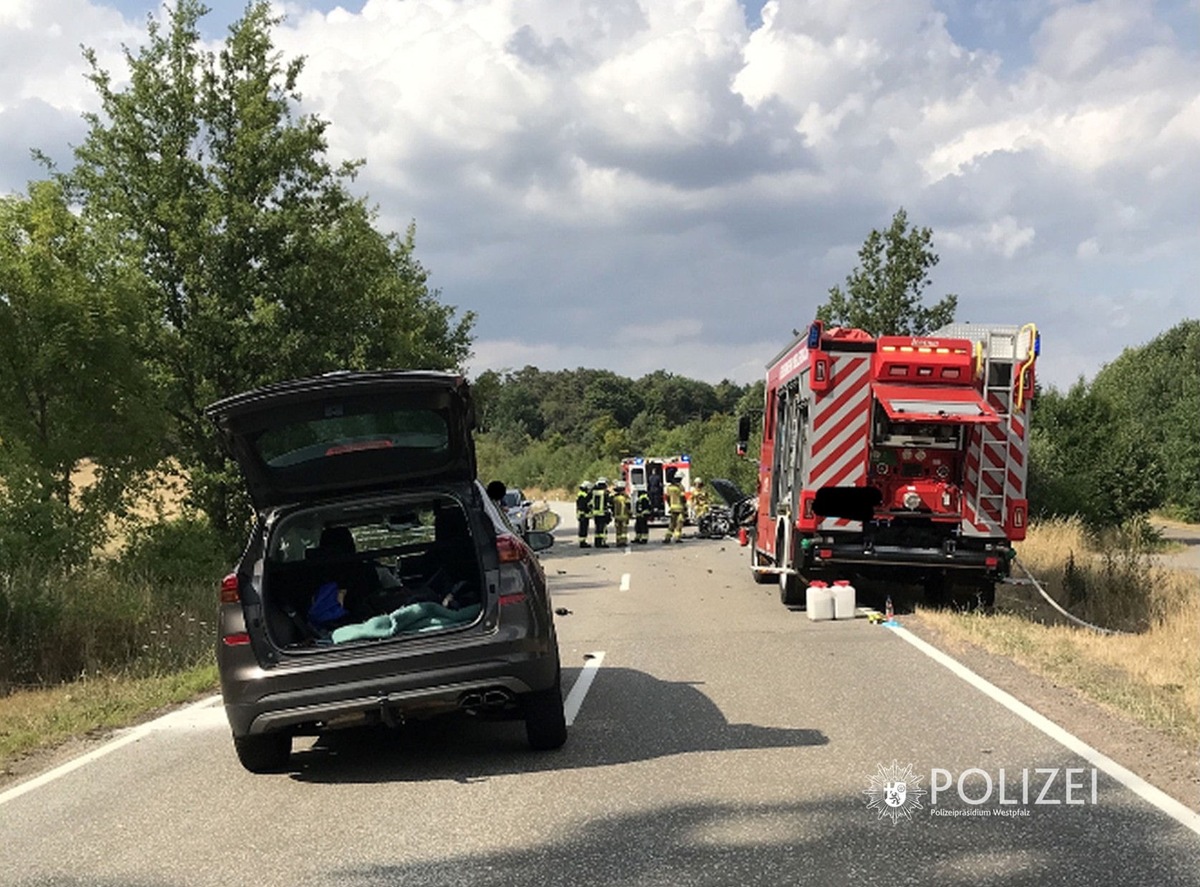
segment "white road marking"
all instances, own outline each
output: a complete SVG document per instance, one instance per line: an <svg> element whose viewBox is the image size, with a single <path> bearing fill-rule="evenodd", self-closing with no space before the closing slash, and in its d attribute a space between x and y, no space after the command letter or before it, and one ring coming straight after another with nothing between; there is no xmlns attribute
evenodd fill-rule
<svg viewBox="0 0 1200 887"><path fill-rule="evenodd" d="M582 705L584 698L602 663L605 655L604 651L598 651L590 654L566 699L564 703L564 712L567 726L572 725Z"/></svg>
<svg viewBox="0 0 1200 887"><path fill-rule="evenodd" d="M218 704L222 699L219 695L206 698L154 720L122 732L112 740L85 754L17 786L0 793L0 805L53 781L124 746L140 740L154 732L184 726L209 726L211 721L201 710ZM223 711L218 710L220 721L224 721Z"/></svg>
<svg viewBox="0 0 1200 887"><path fill-rule="evenodd" d="M626 591L630 590L631 573L624 573L621 577L619 589L621 591Z"/></svg>
<svg viewBox="0 0 1200 887"><path fill-rule="evenodd" d="M1200 835L1200 815L1089 745L1049 719L989 682L954 659L900 626L890 629L916 648L1074 753L1084 758L1118 782L1189 829Z"/></svg>

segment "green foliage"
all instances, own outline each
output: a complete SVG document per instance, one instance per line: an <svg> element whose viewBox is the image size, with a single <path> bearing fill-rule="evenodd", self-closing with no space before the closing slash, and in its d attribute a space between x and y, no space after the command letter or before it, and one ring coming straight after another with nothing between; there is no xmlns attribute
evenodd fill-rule
<svg viewBox="0 0 1200 887"><path fill-rule="evenodd" d="M14 453L14 444L0 445L0 575L26 566L75 565L85 562L90 556L101 529L99 514L75 508L55 494L57 483L55 478L22 453Z"/></svg>
<svg viewBox="0 0 1200 887"><path fill-rule="evenodd" d="M138 526L131 532L119 561L120 570L126 575L143 577L163 588L185 586L197 576L218 577L225 573L234 559L221 538L205 518L193 514L177 518Z"/></svg>
<svg viewBox="0 0 1200 887"><path fill-rule="evenodd" d="M427 287L427 273L414 256L414 228L400 236L375 230L375 211L347 190L358 163L333 167L326 159L325 122L309 115L293 116L302 58L284 63L270 41L275 19L266 0L251 2L217 54L203 51L197 21L208 10L196 0L182 0L167 9L165 24L151 19L146 46L125 56L131 79L123 88L86 53L103 112L86 116L90 131L76 151L76 167L62 178L82 204L86 223L109 232L144 277L149 317L141 349L172 418L173 453L197 484L191 495L223 533L241 532L241 512L203 408L220 397L277 380L344 368L450 368L460 365L469 353L471 313L460 318Z"/></svg>
<svg viewBox="0 0 1200 887"><path fill-rule="evenodd" d="M210 660L217 583L213 574L197 570L189 577L167 584L109 562L96 562L79 569L50 569L38 564L0 572L0 694L21 686L56 684L84 676L115 674L145 676L188 667Z"/></svg>
<svg viewBox="0 0 1200 887"><path fill-rule="evenodd" d="M573 490L581 480L618 476L621 458L639 455L691 455L696 472L702 476L726 477L751 490L756 480L755 464L735 456L737 407L748 400L761 411L762 383L747 387L724 381L715 386L660 371L634 381L605 370L574 370L547 372L528 367L507 374L483 373L474 388L483 428L477 439L479 474L485 481L497 478L518 486Z"/></svg>
<svg viewBox="0 0 1200 887"><path fill-rule="evenodd" d="M1030 469L1030 497L1033 508L1041 515L1078 515L1093 527L1119 526L1155 508L1169 507L1189 520L1200 520L1200 321L1186 321L1144 346L1126 351L1119 359L1101 369L1091 386L1080 381L1064 395L1052 389L1034 398Z"/></svg>
<svg viewBox="0 0 1200 887"><path fill-rule="evenodd" d="M163 427L145 367L136 360L136 341L145 321L138 274L111 255L112 244L86 228L70 210L60 187L51 181L32 184L27 197L0 197L0 342L0 478L16 472L24 491L11 493L27 503L51 499L79 519L84 510L103 512L118 510L125 485L151 462L148 456ZM71 475L86 457L96 467L96 482L80 495L71 488ZM38 493L30 492L35 478Z"/></svg>
<svg viewBox="0 0 1200 887"><path fill-rule="evenodd" d="M906 211L900 207L885 231L872 230L858 253L860 264L846 279L845 291L836 285L829 290L829 301L818 309L817 318L826 323L863 329L874 335L894 334L921 335L953 321L957 303L957 295L947 295L931 308L922 306L924 291L932 284L927 275L940 259L932 249L932 231L928 228L909 227Z"/></svg>

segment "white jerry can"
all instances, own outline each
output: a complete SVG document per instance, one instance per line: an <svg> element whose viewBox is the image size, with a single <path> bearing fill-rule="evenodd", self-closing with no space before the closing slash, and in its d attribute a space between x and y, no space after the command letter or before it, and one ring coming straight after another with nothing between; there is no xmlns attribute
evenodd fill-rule
<svg viewBox="0 0 1200 887"><path fill-rule="evenodd" d="M840 620L845 619L854 619L856 615L856 590L848 580L836 580L832 589L834 609L834 619Z"/></svg>
<svg viewBox="0 0 1200 887"><path fill-rule="evenodd" d="M806 589L806 609L809 619L815 621L825 621L834 619L834 600L833 593L826 583L820 580L814 580Z"/></svg>

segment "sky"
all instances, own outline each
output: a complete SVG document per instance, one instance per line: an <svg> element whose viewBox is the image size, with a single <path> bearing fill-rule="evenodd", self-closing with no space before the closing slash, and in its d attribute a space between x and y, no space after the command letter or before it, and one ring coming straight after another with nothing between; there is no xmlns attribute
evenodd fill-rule
<svg viewBox="0 0 1200 887"><path fill-rule="evenodd" d="M286 58L306 58L300 85L305 110L326 119L330 158L366 160L353 188L378 208L380 227L398 231L416 223L416 252L444 302L477 313L471 370L603 368L634 378L658 369L707 381L752 382L854 269L863 240L903 206L912 224L931 229L937 255L925 303L956 293L959 322L1038 326L1042 336L1039 381L1061 390L1200 311L1200 0L463 0L289 0L276 6L284 20L272 36ZM82 115L98 107L79 48L88 45L118 83L125 73L121 49L143 43L148 15L163 15L153 0L0 0L0 193L21 192L44 173L29 155L37 147L66 169L85 131ZM242 2L210 0L202 31L215 49L244 9Z"/></svg>

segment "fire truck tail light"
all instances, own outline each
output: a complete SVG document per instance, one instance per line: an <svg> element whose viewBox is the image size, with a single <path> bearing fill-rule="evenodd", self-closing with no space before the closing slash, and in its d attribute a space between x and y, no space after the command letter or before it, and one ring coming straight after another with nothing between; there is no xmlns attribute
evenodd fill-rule
<svg viewBox="0 0 1200 887"><path fill-rule="evenodd" d="M985 560L985 566L989 568L994 568L999 564L999 559L995 557L986 557Z"/></svg>
<svg viewBox="0 0 1200 887"><path fill-rule="evenodd" d="M818 549L818 556L823 559L828 559L832 558L833 554L832 549L826 548Z"/></svg>

